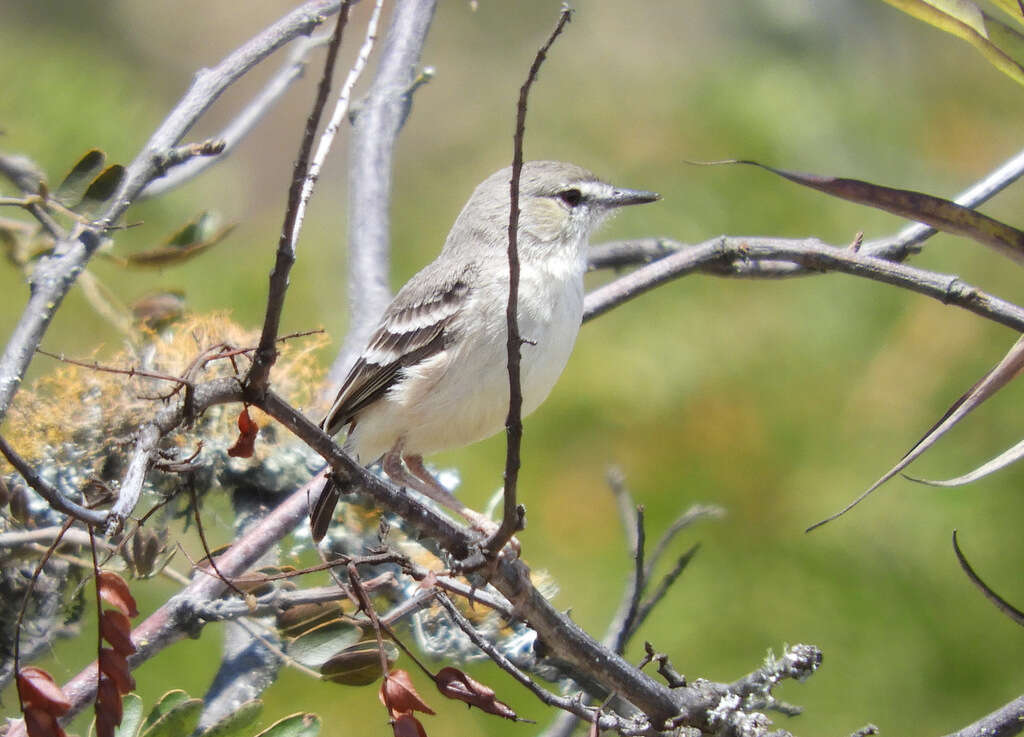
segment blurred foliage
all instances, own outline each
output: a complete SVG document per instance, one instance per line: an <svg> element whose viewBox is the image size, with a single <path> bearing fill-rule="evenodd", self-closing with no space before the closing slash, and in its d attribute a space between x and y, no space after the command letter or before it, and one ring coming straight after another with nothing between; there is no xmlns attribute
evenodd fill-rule
<svg viewBox="0 0 1024 737"><path fill-rule="evenodd" d="M531 566L549 569L562 588L555 602L595 634L603 632L631 565L604 472L617 463L647 514L652 539L691 501L723 503L731 516L687 535L704 546L628 655L637 660L647 638L687 676L731 680L757 666L765 649L809 641L825 650L824 666L808 683L786 685L778 695L807 708L802 717L777 722L801 736L847 734L871 720L887 734L945 734L1022 693L1020 630L974 591L955 563L949 539L954 527L977 570L1010 601L1023 602L1020 468L964 489L938 491L896 480L849 516L805 537L802 530L856 495L921 435L950 402L1002 356L1015 337L1008 330L912 294L838 275L764 284L694 275L620 308L584 328L569 368L548 402L526 423L521 493L530 526L519 537ZM658 190L665 201L618 217L604 236L663 235L696 242L720 233L820 237L835 244L887 235L903 225L898 218L827 198L757 171L688 167L683 161L739 157L951 196L1019 150L1024 95L969 47L881 3L791 0L654 0L637 7L580 0L573 23L552 51L530 100L526 156L572 160L626 185ZM210 64L292 5L281 0L252 0L241 15L234 4L186 0L165 4L92 1L5 5L0 26L0 63L7 72L0 108L1 147L31 156L56 180L86 149L101 148L115 161L129 162L201 65ZM510 160L516 96L534 52L555 20L559 3L523 0L515 8L485 0L474 13L466 2L441 2L423 61L437 73L419 92L398 150L392 222L395 286L432 258L474 183ZM174 269L125 272L111 262L90 267L126 304L151 291L183 290L193 310L228 309L246 327L259 323L291 169L316 74L311 73L228 161L169 196L133 207L126 219L144 224L117 235L114 256L144 251L200 211L215 210L239 226L217 248ZM323 172L299 248L282 331L326 327L338 344L345 330L344 153L341 148ZM953 475L1017 441L1024 388L1011 386L910 470L921 476ZM384 713L367 692L345 693L288 671L265 696L267 719L299 709L318 712L334 733L389 734ZM1018 270L976 244L945 236L931 240L916 265L955 274L1017 304L1024 301ZM219 632L208 627L201 643L182 643L135 673L147 704L172 686L203 693ZM58 314L43 347L79 356L116 349L121 338L75 291ZM481 507L500 482L505 441L499 437L434 460L459 469L468 503ZM525 728L450 707L431 720L431 734L523 734ZM279 62L273 58L217 103L192 140L213 135ZM486 665L473 667L521 715L544 722L551 716L532 697ZM8 336L28 293L18 273L0 269L0 335ZM981 209L1019 227L1024 196L1018 186ZM80 658L67 651L47 667L59 677L89 657L85 643ZM154 581L150 608L168 592ZM51 367L36 360L32 375Z"/></svg>

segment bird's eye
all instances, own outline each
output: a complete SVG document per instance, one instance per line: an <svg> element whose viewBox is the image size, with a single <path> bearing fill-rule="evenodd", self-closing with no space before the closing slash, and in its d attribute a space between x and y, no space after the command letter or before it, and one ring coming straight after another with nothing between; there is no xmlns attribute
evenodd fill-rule
<svg viewBox="0 0 1024 737"><path fill-rule="evenodd" d="M566 204L571 207L576 207L582 200L582 194L580 190L576 188L569 188L558 193L558 197Z"/></svg>

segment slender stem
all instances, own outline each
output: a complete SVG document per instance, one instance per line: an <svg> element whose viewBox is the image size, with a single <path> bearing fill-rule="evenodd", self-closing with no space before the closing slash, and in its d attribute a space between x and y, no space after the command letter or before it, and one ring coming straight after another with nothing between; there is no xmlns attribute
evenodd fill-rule
<svg viewBox="0 0 1024 737"><path fill-rule="evenodd" d="M274 268L270 275L267 305L261 338L246 383L248 390L258 397L265 391L269 380L269 372L277 357L276 342L288 284L288 276L295 259L295 236L304 206L302 198L307 182L313 175L310 166L310 154L331 87L333 72L344 29L347 23L350 1L343 1L329 46L323 73L318 86L316 98L308 118L292 176L284 222L278 244Z"/></svg>
<svg viewBox="0 0 1024 737"><path fill-rule="evenodd" d="M533 60L526 80L521 88L518 102L510 190L510 209L508 231L509 292L506 313L507 347L507 363L509 379L509 409L506 420L507 451L504 473L504 504L502 524L485 545L485 551L490 557L498 553L517 531L523 529L525 522L525 509L516 502L516 489L521 460L520 454L522 435L522 399L520 370L522 341L518 326L518 296L520 273L518 248L519 186L523 161L523 144L528 95L548 51L571 18L572 10L563 5L556 26Z"/></svg>

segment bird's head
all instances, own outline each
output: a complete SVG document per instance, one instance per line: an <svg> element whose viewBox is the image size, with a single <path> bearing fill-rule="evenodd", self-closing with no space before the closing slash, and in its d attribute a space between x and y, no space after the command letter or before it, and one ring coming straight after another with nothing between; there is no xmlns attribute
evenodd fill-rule
<svg viewBox="0 0 1024 737"><path fill-rule="evenodd" d="M651 202L660 198L653 192L618 187L601 180L589 171L577 165L555 161L530 161L523 164L520 181L519 249L526 256L532 248L547 250L554 246L582 248L591 235L606 218L620 207ZM476 188L452 229L446 248L452 248L454 239L461 243L474 243L478 246L506 247L509 215L511 167L506 167L487 178Z"/></svg>

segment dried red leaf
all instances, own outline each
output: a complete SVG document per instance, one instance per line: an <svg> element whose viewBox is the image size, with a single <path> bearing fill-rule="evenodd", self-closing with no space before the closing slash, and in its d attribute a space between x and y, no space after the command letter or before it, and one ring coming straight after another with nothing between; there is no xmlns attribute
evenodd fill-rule
<svg viewBox="0 0 1024 737"><path fill-rule="evenodd" d="M101 673L106 674L114 683L121 693L127 693L135 690L136 685L124 656L109 648L100 648L98 661Z"/></svg>
<svg viewBox="0 0 1024 737"><path fill-rule="evenodd" d="M26 708L23 713L27 733L29 737L67 737L66 733L59 724L55 716L44 710L35 708Z"/></svg>
<svg viewBox="0 0 1024 737"><path fill-rule="evenodd" d="M497 699L493 690L483 684L476 681L455 667L446 667L441 669L435 677L435 682L439 691L446 697L462 701L471 706L475 706L488 713L512 720L518 719L517 714L507 705Z"/></svg>
<svg viewBox="0 0 1024 737"><path fill-rule="evenodd" d="M127 583L122 577L115 573L107 571L100 571L97 577L97 584L101 598L109 604L115 607L128 617L136 617L139 613L135 599L131 594Z"/></svg>
<svg viewBox="0 0 1024 737"><path fill-rule="evenodd" d="M410 713L403 713L393 720L392 726L395 737L428 737L421 723Z"/></svg>
<svg viewBox="0 0 1024 737"><path fill-rule="evenodd" d="M112 715L99 707L97 703L95 722L95 731L96 737L115 737L117 724L114 723Z"/></svg>
<svg viewBox="0 0 1024 737"><path fill-rule="evenodd" d="M17 685L19 696L24 707L31 707L37 710L43 711L56 717L67 713L71 706L69 701L62 690L45 670L32 666L21 669L17 674Z"/></svg>
<svg viewBox="0 0 1024 737"><path fill-rule="evenodd" d="M436 714L422 699L413 685L407 671L400 669L396 669L387 674L384 678L378 696L393 718L397 714L407 714L417 710L432 715Z"/></svg>
<svg viewBox="0 0 1024 737"><path fill-rule="evenodd" d="M113 680L103 675L100 679L98 687L95 708L98 721L101 714L116 727L121 724L123 713L123 705L121 694Z"/></svg>
<svg viewBox="0 0 1024 737"><path fill-rule="evenodd" d="M227 452L230 457L237 457L248 458L252 456L254 452L256 438L258 433L259 427L251 418L248 411L248 407L244 407L240 413L237 421L239 432L239 436L235 443Z"/></svg>
<svg viewBox="0 0 1024 737"><path fill-rule="evenodd" d="M114 650L122 655L127 656L135 653L137 649L131 639L131 625L129 619L121 611L110 609L105 609L102 614L100 620L100 631L102 638L112 646Z"/></svg>

